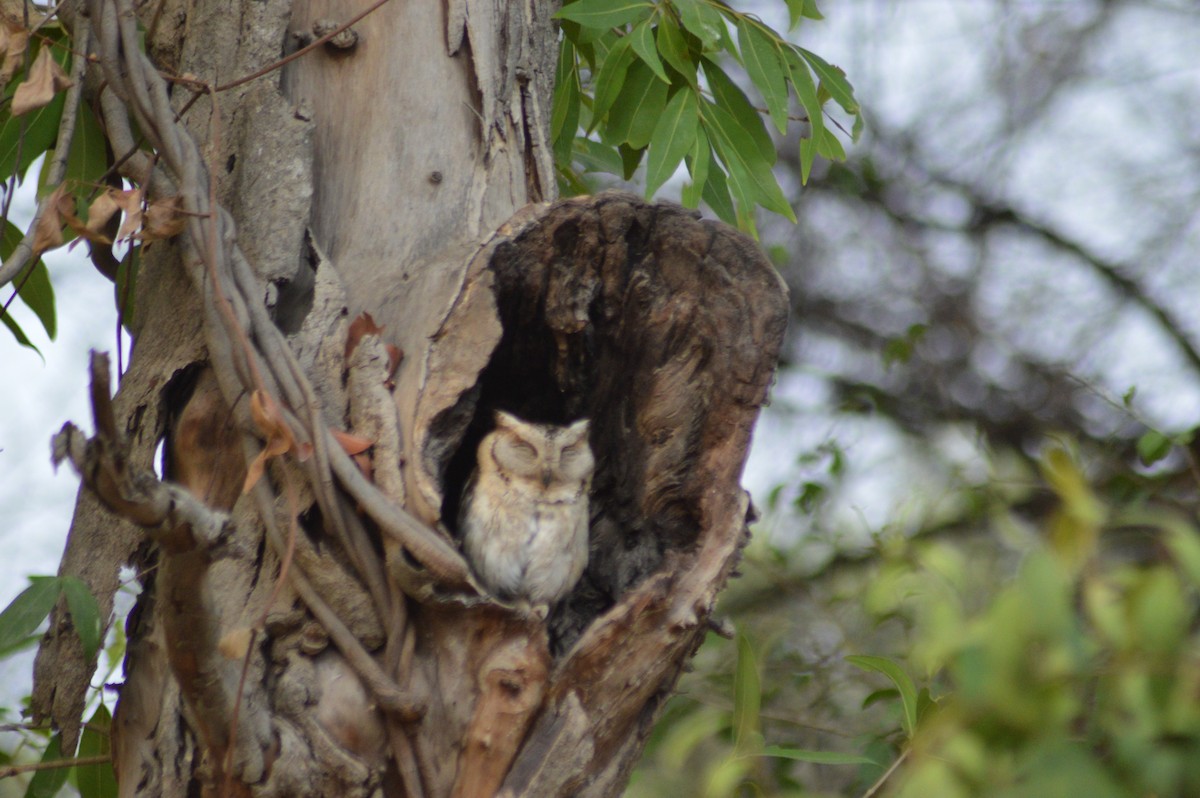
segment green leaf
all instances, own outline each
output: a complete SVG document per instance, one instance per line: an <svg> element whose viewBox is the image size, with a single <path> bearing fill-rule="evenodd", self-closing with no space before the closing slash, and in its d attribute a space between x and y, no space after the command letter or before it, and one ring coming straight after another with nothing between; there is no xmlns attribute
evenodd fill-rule
<svg viewBox="0 0 1200 798"><path fill-rule="evenodd" d="M916 728L918 704L918 692L912 680L900 667L890 660L880 657L859 655L845 657L847 662L865 670L882 673L890 679L899 691L903 711L902 722L906 736L911 738Z"/></svg>
<svg viewBox="0 0 1200 798"><path fill-rule="evenodd" d="M19 345L29 348L41 356L40 350L31 342L18 323L12 318L11 314L4 312L0 320L13 336Z"/></svg>
<svg viewBox="0 0 1200 798"><path fill-rule="evenodd" d="M620 95L625 83L629 68L637 57L632 50L629 37L622 37L607 53L594 80L592 120L589 132L599 124Z"/></svg>
<svg viewBox="0 0 1200 798"><path fill-rule="evenodd" d="M618 154L620 155L622 163L622 169L621 174L625 180L631 180L638 167L645 152L645 148L635 148L623 143L618 146Z"/></svg>
<svg viewBox="0 0 1200 798"><path fill-rule="evenodd" d="M0 124L0 180L6 180L15 173L22 181L30 165L42 155L55 146L58 129L65 101L65 93L59 92L49 104L19 117L12 117L6 105ZM37 48L51 46L65 41L65 35L61 32L47 32L46 40L30 47L31 62L38 52ZM55 60L68 70L71 53L68 47L51 47L51 52ZM18 75L14 80L22 80L22 76Z"/></svg>
<svg viewBox="0 0 1200 798"><path fill-rule="evenodd" d="M711 146L703 130L698 129L692 151L686 158L687 165L692 182L685 185L681 193L681 202L687 207L698 207L703 189L707 180L708 171L712 159Z"/></svg>
<svg viewBox="0 0 1200 798"><path fill-rule="evenodd" d="M76 770L76 784L81 798L115 798L118 794L113 767L110 762L101 764L78 766ZM84 758L111 754L110 737L111 715L103 703L96 711L81 732L78 756Z"/></svg>
<svg viewBox="0 0 1200 798"><path fill-rule="evenodd" d="M806 185L810 176L812 166L815 161L816 151L816 147L812 138L807 137L799 139L799 147L801 171L801 181L802 185Z"/></svg>
<svg viewBox="0 0 1200 798"><path fill-rule="evenodd" d="M823 86L834 100L849 114L860 114L860 108L854 97L852 87L841 69L831 65L819 56L804 48L800 48L800 52L812 67L814 72L820 77Z"/></svg>
<svg viewBox="0 0 1200 798"><path fill-rule="evenodd" d="M636 149L644 148L648 143L666 102L667 86L655 78L649 67L639 61L630 66L625 82L617 101L609 113L607 125L601 129L601 139L607 143L626 143Z"/></svg>
<svg viewBox="0 0 1200 798"><path fill-rule="evenodd" d="M616 175L623 173L623 166L621 158L615 147L605 145L587 138L576 138L574 144L574 160L583 167L585 172L603 172Z"/></svg>
<svg viewBox="0 0 1200 798"><path fill-rule="evenodd" d="M777 157L776 150L759 113L753 107L743 92L729 78L719 66L708 58L703 58L702 65L716 104L730 115L752 143L759 159L766 162L768 166L773 165Z"/></svg>
<svg viewBox="0 0 1200 798"><path fill-rule="evenodd" d="M720 219L731 225L737 225L737 215L728 185L726 173L716 164L711 162L707 178L701 192L702 199L714 212Z"/></svg>
<svg viewBox="0 0 1200 798"><path fill-rule="evenodd" d="M65 766L35 771L30 781L25 793L26 798L52 798L58 794L66 783L71 767ZM64 757L61 748L61 734L55 734L51 738L40 760L41 764L46 764L71 758Z"/></svg>
<svg viewBox="0 0 1200 798"><path fill-rule="evenodd" d="M822 128L819 134L814 137L815 146L817 154L831 161L836 161L840 162L846 160L846 153L841 143L829 128Z"/></svg>
<svg viewBox="0 0 1200 798"><path fill-rule="evenodd" d="M629 35L632 47L641 60L649 67L660 80L669 85L671 81L664 69L658 54L650 19L647 19L636 26Z"/></svg>
<svg viewBox="0 0 1200 798"><path fill-rule="evenodd" d="M756 747L761 744L761 738L758 734L761 705L761 682L755 653L749 640L744 634L738 633L736 641L738 653L734 681L733 727L736 740L736 746L740 752L746 752L748 747Z"/></svg>
<svg viewBox="0 0 1200 798"><path fill-rule="evenodd" d="M724 18L707 0L672 0L672 4L678 12L684 28L701 40L706 49L715 49L729 37Z"/></svg>
<svg viewBox="0 0 1200 798"><path fill-rule="evenodd" d="M1144 433L1138 440L1136 446L1138 457L1144 465L1152 465L1168 456L1173 446L1172 441L1161 432L1151 429Z"/></svg>
<svg viewBox="0 0 1200 798"><path fill-rule="evenodd" d="M697 78L698 62L692 53L684 33L676 24L671 15L664 15L660 18L656 38L658 52L674 70L680 73L689 84L698 89L699 85Z"/></svg>
<svg viewBox="0 0 1200 798"><path fill-rule="evenodd" d="M798 98L808 117L810 128L809 136L800 139L801 183L806 185L810 176L816 153L816 139L823 134L825 129L822 104L819 98L817 89L807 64L793 48L786 48L785 53L785 62L788 68L789 76Z"/></svg>
<svg viewBox="0 0 1200 798"><path fill-rule="evenodd" d="M100 646L103 627L98 604L88 587L76 577L68 576L62 579L62 591L66 598L72 622L83 646L86 659L90 660L94 657Z"/></svg>
<svg viewBox="0 0 1200 798"><path fill-rule="evenodd" d="M879 765L875 761L862 755L788 748L783 746L767 746L758 755L763 756L822 764L839 765L864 764Z"/></svg>
<svg viewBox="0 0 1200 798"><path fill-rule="evenodd" d="M115 302L118 312L118 317L122 325L130 330L136 315L136 305L135 301L140 263L141 246L133 246L119 263L117 273L117 278L114 286Z"/></svg>
<svg viewBox="0 0 1200 798"><path fill-rule="evenodd" d="M761 24L752 21L746 17L740 17L737 22L738 37L743 61L749 77L764 97L771 119L780 133L786 133L788 122L788 88L776 42L763 31Z"/></svg>
<svg viewBox="0 0 1200 798"><path fill-rule="evenodd" d="M803 9L802 13L805 18L816 20L820 20L824 19L823 15L818 8L816 0L803 0Z"/></svg>
<svg viewBox="0 0 1200 798"><path fill-rule="evenodd" d="M7 650L35 632L54 607L60 593L60 583L56 577L30 577L31 585L18 595L0 615L0 650Z"/></svg>
<svg viewBox="0 0 1200 798"><path fill-rule="evenodd" d="M56 337L56 316L54 296L47 269L39 258L12 282L20 288L19 295L22 300L35 314L41 322L51 340ZM7 260L24 235L12 222L6 220L0 240L0 261ZM7 326L21 344L37 351L20 327L6 312L3 317ZM32 267L32 274L28 271Z"/></svg>
<svg viewBox="0 0 1200 798"><path fill-rule="evenodd" d="M578 0L565 6L553 16L558 19L569 20L587 28L606 29L627 24L649 16L655 6L643 0Z"/></svg>
<svg viewBox="0 0 1200 798"><path fill-rule="evenodd" d="M99 180L108 168L108 153L105 136L90 106L86 103L81 103L65 171L65 179L70 185L77 198L86 202L91 195Z"/></svg>
<svg viewBox="0 0 1200 798"><path fill-rule="evenodd" d="M767 162L759 158L759 154L748 134L725 108L706 102L701 105L702 119L717 154L728 170L734 194L748 210L756 204L780 214L795 222L794 212L784 196Z"/></svg>
<svg viewBox="0 0 1200 798"><path fill-rule="evenodd" d="M580 109L580 92L578 68L574 45L569 41L565 41L560 51L556 74L556 81L552 107L551 132L556 159L561 163L567 163L570 157L578 125Z"/></svg>
<svg viewBox="0 0 1200 798"><path fill-rule="evenodd" d="M646 184L646 197L651 197L674 173L681 161L694 145L699 125L698 99L695 93L685 87L677 91L658 120L650 140L647 159Z"/></svg>
<svg viewBox="0 0 1200 798"><path fill-rule="evenodd" d="M38 259L19 276L13 282L21 287L17 295L36 315L51 340L56 338L56 313L54 293L47 268L42 260Z"/></svg>

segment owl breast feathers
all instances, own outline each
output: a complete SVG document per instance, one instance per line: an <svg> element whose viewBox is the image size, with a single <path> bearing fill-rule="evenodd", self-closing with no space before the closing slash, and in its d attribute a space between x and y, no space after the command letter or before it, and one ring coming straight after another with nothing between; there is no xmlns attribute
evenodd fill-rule
<svg viewBox="0 0 1200 798"><path fill-rule="evenodd" d="M588 441L589 421L583 420L564 426L527 422L502 411L496 411L496 429L483 438L477 450L477 466L465 490L458 524L464 551L479 581L493 594L507 600L524 599L534 604L553 604L569 593L581 576L588 559L589 493L595 463Z"/></svg>

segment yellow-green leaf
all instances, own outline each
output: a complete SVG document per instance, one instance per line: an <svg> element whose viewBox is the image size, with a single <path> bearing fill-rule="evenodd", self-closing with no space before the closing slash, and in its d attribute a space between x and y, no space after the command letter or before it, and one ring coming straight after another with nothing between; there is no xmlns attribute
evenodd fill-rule
<svg viewBox="0 0 1200 798"><path fill-rule="evenodd" d="M899 692L903 711L902 721L906 735L911 738L916 728L918 700L918 692L911 678L895 663L885 658L872 656L854 655L845 657L847 662L865 670L879 672L891 680Z"/></svg>

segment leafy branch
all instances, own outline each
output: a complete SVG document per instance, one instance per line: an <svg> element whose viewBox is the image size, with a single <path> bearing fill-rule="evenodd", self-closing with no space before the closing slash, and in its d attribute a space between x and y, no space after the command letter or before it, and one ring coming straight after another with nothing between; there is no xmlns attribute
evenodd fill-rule
<svg viewBox="0 0 1200 798"><path fill-rule="evenodd" d="M795 221L794 213L772 171L778 152L763 117L784 137L796 116L788 111L793 95L808 123L799 140L802 182L807 182L816 157L844 161L846 150L826 122L826 103L831 100L854 119L851 138L856 140L862 129L861 109L842 70L808 50L787 41L758 18L712 0L659 0L653 3L624 0L574 0L557 13L565 33L557 70L551 134L566 190L586 190L580 172L609 172L630 179L644 159L646 197L650 197L685 163L690 179L681 196L686 207L697 207L702 200L723 220L754 231L753 210L759 206ZM755 106L722 65L730 59L739 64L765 103L765 113ZM804 18L821 19L814 0L788 0L792 28Z"/></svg>

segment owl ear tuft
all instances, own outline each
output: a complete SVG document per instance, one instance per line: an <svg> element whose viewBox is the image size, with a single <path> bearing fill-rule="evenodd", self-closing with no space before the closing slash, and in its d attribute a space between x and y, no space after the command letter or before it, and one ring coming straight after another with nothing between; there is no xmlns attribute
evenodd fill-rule
<svg viewBox="0 0 1200 798"><path fill-rule="evenodd" d="M587 437L589 431L590 423L590 419L581 419L568 426L565 431L564 437L572 440L576 440Z"/></svg>
<svg viewBox="0 0 1200 798"><path fill-rule="evenodd" d="M504 428L511 429L520 426L523 422L515 416L502 410L494 410L494 419L498 428Z"/></svg>

